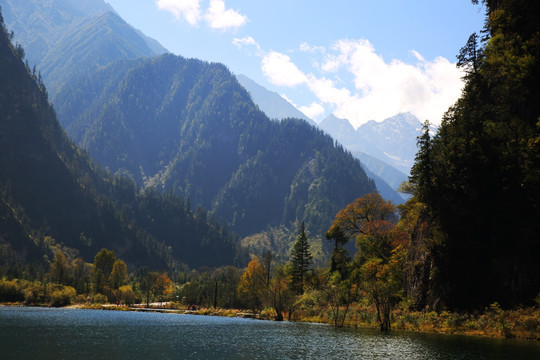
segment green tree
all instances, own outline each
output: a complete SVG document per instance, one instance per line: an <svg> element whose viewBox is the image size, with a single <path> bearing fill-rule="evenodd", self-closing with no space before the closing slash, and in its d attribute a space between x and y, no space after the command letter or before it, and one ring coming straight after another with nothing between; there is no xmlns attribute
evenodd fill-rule
<svg viewBox="0 0 540 360"><path fill-rule="evenodd" d="M308 238L305 231L305 225L303 221L300 227L300 231L296 241L293 246L291 253L291 266L293 285L295 290L298 294L302 294L304 291L309 270L312 264L312 257L309 248Z"/></svg>
<svg viewBox="0 0 540 360"><path fill-rule="evenodd" d="M283 313L286 311L290 311L296 299L296 296L293 290L292 283L292 277L284 266L277 266L274 275L271 280L268 289L268 302L275 311L276 312L275 321L283 321Z"/></svg>
<svg viewBox="0 0 540 360"><path fill-rule="evenodd" d="M475 31L475 33L471 34L465 46L461 48L459 54L456 59L458 59L457 66L462 68L467 73L466 78L472 76L477 76L482 57L482 50L479 45L478 36Z"/></svg>
<svg viewBox="0 0 540 360"><path fill-rule="evenodd" d="M98 252L94 258L94 267L102 272L105 278L108 279L113 269L114 264L116 260L116 256L114 252L105 248L103 248Z"/></svg>
<svg viewBox="0 0 540 360"><path fill-rule="evenodd" d="M338 270L327 274L325 278L325 281L322 292L323 298L329 306L333 322L333 327L343 327L351 304L356 298L357 286L348 279L342 279Z"/></svg>
<svg viewBox="0 0 540 360"><path fill-rule="evenodd" d="M540 266L534 254L540 253L540 244L537 239L540 232L540 130L540 41L540 24L533 15L540 12L539 1L512 0L484 1L488 15L484 31L485 37L480 44L476 34L471 35L458 55L458 64L466 73L462 95L444 116L436 135L420 144L419 153L411 173L418 186L414 194L417 201L424 202L429 213L420 220L429 219L429 226L441 231L444 242L428 250L433 256L433 266L438 277L439 296L449 307L461 309L482 308L496 300L509 307L522 303L531 303L534 296L540 289ZM426 163L430 166L430 181L424 181Z"/></svg>
<svg viewBox="0 0 540 360"><path fill-rule="evenodd" d="M69 266L64 255L61 251L57 251L55 255L55 261L51 264L51 268L50 272L52 281L59 284L67 284L69 270Z"/></svg>
<svg viewBox="0 0 540 360"><path fill-rule="evenodd" d="M431 150L430 123L426 120L422 127L422 134L417 139L417 143L418 151L415 158L415 162L411 170L411 174L409 180L409 185L412 185L414 193L421 194L422 198L421 201L427 201L423 198L430 198L432 194L432 168L430 156L431 156ZM402 188L407 186L405 184Z"/></svg>
<svg viewBox="0 0 540 360"><path fill-rule="evenodd" d="M330 267L330 272L332 273L338 271L343 281L349 277L350 269L350 258L346 249L344 249L344 245L350 241L338 225L336 225L326 232L325 237L330 241L334 240L334 245L331 256Z"/></svg>
<svg viewBox="0 0 540 360"><path fill-rule="evenodd" d="M260 261L262 267L265 272L266 276L266 285L268 286L270 283L272 268L273 255L272 251L271 251L267 249L263 252L262 258Z"/></svg>
<svg viewBox="0 0 540 360"><path fill-rule="evenodd" d="M124 261L119 259L114 262L111 273L109 277L109 282L112 289L118 289L125 284L128 278L127 267Z"/></svg>
<svg viewBox="0 0 540 360"><path fill-rule="evenodd" d="M159 274L155 272L150 272L144 267L137 270L135 274L136 284L140 292L145 300L147 308L149 305L153 288L156 280Z"/></svg>

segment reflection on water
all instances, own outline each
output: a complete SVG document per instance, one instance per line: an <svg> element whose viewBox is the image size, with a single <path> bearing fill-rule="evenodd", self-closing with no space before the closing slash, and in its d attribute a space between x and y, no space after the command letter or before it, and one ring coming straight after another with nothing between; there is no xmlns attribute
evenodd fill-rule
<svg viewBox="0 0 540 360"><path fill-rule="evenodd" d="M171 314L89 310L0 307L0 359L240 359L473 359L540 359L540 344L533 342L488 339L471 337L397 332L386 335L370 330L337 330L325 325L273 322L241 319Z"/></svg>

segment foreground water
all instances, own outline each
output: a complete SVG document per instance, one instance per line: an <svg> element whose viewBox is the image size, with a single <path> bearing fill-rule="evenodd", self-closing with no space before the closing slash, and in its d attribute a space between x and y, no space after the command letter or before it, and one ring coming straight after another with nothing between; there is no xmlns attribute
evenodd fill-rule
<svg viewBox="0 0 540 360"><path fill-rule="evenodd" d="M473 359L540 359L540 345L533 342L488 339L471 337L397 332L387 335L372 330L337 330L325 325L249 320L244 319L170 314L110 311L14 307L0 307L0 359L240 359Z"/></svg>

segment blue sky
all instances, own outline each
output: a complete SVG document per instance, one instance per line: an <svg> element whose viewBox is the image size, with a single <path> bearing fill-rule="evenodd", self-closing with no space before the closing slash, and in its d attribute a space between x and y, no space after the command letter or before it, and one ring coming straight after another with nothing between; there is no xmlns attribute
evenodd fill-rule
<svg viewBox="0 0 540 360"><path fill-rule="evenodd" d="M484 18L484 8L467 0L375 0L272 0L106 0L126 21L158 41L175 54L215 62L223 62L233 73L244 74L271 90L276 91L317 122L331 113L350 120L355 127L369 120L381 121L399 112L410 111L422 120L428 119L437 125L443 113L459 96L461 89L461 74L455 67L456 55L471 33L482 29Z"/></svg>

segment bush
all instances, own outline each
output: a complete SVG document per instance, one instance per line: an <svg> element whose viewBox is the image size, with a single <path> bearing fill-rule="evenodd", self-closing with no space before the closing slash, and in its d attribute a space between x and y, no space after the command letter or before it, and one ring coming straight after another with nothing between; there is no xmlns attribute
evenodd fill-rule
<svg viewBox="0 0 540 360"><path fill-rule="evenodd" d="M17 280L12 280L10 281L3 279L0 282L0 302L17 302L25 300L25 296L21 285Z"/></svg>
<svg viewBox="0 0 540 360"><path fill-rule="evenodd" d="M116 293L118 299L122 304L131 305L140 301L140 299L129 284L124 286L121 286Z"/></svg>
<svg viewBox="0 0 540 360"><path fill-rule="evenodd" d="M70 305L75 298L76 294L76 290L70 286L58 286L51 292L49 305L53 307L60 307Z"/></svg>
<svg viewBox="0 0 540 360"><path fill-rule="evenodd" d="M46 287L42 284L38 282L29 283L23 292L24 294L24 301L26 305L35 304L41 304L46 302L46 293L47 295Z"/></svg>
<svg viewBox="0 0 540 360"><path fill-rule="evenodd" d="M99 304L103 304L107 303L108 300L106 296L98 293L98 294L93 295L91 298L91 302L94 303Z"/></svg>
<svg viewBox="0 0 540 360"><path fill-rule="evenodd" d="M80 294L76 296L74 300L74 303L79 304L84 304L88 302L88 296L83 294Z"/></svg>

